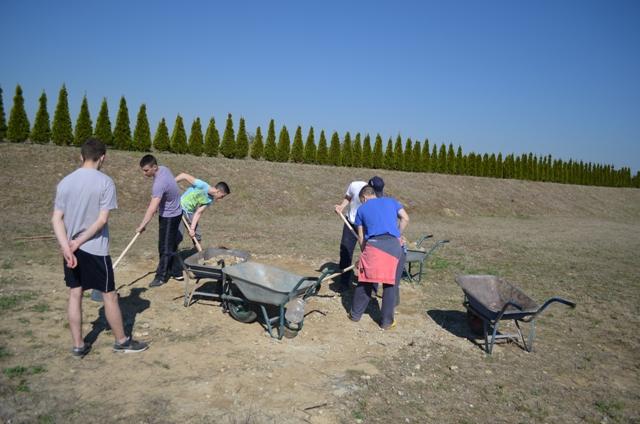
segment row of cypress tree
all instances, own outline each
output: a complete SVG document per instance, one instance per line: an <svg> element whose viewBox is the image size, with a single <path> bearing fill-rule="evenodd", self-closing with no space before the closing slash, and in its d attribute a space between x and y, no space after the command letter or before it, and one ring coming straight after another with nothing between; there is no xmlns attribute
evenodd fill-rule
<svg viewBox="0 0 640 424"><path fill-rule="evenodd" d="M81 145L88 137L95 136L116 149L139 151L158 151L243 159L248 156L269 161L305 163L325 165L453 174L589 185L624 187L640 187L640 171L632 177L630 168L615 169L612 165L605 165L557 159L547 156L538 156L531 153L519 155L464 153L459 145L456 151L452 144L430 145L429 140L413 142L409 137L404 142L399 134L395 140L389 138L385 144L379 134L372 140L368 134L363 137L358 132L353 139L348 131L341 140L335 130L328 141L323 129L316 144L314 128L310 127L304 143L301 126L297 126L292 143L286 125L281 128L276 142L275 122L270 120L265 141L259 126L253 136L247 134L244 118L240 119L237 136L235 132L231 113L227 117L222 140L213 117L209 121L204 135L200 118L193 120L188 139L182 116L177 115L171 136L165 120L161 119L152 139L145 103L140 106L132 135L126 98L121 97L115 125L112 129L106 98L103 99L95 126L92 121L86 96L82 100L79 114L73 127L68 105L68 93L64 84L60 90L52 124L47 109L47 95L43 92L40 97L38 110L32 127L25 111L22 88L17 85L7 126L0 87L0 139L14 142L53 143L57 145Z"/></svg>

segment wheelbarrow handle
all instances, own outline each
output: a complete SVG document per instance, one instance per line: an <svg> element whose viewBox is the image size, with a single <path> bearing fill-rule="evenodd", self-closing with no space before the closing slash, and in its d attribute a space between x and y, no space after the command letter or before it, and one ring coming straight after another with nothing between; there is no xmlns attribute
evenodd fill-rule
<svg viewBox="0 0 640 424"><path fill-rule="evenodd" d="M576 308L576 303L559 297L553 297L549 299L536 311L535 315L539 314L544 310L552 303L556 302L561 303L572 308Z"/></svg>
<svg viewBox="0 0 640 424"><path fill-rule="evenodd" d="M449 243L449 240L439 240L428 250L427 255L428 256L432 253L439 247L447 243Z"/></svg>
<svg viewBox="0 0 640 424"><path fill-rule="evenodd" d="M427 239L431 238L434 236L431 234L427 234L422 237L416 242L416 247L420 247L423 242Z"/></svg>

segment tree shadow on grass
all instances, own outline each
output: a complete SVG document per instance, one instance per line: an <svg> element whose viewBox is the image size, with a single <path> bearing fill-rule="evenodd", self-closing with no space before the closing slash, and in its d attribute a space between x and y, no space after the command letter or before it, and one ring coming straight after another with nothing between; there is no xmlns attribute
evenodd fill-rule
<svg viewBox="0 0 640 424"><path fill-rule="evenodd" d="M136 315L149 308L151 302L140 297L141 293L145 292L147 288L133 288L128 296L124 297L119 297L119 303L122 314L125 334L131 335L135 322ZM92 329L84 338L85 343L92 344L96 341L100 333L109 328L103 305L99 310L99 315L97 319L92 322Z"/></svg>

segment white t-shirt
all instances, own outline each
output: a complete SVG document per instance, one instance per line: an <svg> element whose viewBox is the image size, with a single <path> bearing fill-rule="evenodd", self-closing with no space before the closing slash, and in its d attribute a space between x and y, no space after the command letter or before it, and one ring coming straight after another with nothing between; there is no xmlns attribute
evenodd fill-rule
<svg viewBox="0 0 640 424"><path fill-rule="evenodd" d="M355 220L356 214L358 209L361 205L359 194L363 187L367 185L367 183L363 181L355 181L350 183L346 190L345 197L349 197L351 199L349 205L348 219L352 224Z"/></svg>

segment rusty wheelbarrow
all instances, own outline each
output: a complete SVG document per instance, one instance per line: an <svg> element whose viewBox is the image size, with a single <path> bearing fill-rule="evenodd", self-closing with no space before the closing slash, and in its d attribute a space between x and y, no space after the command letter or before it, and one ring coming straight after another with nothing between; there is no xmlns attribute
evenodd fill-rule
<svg viewBox="0 0 640 424"><path fill-rule="evenodd" d="M532 352L535 335L535 320L551 303L558 302L574 308L576 303L557 297L547 299L541 307L521 290L503 279L492 275L462 275L455 278L456 283L461 287L464 293L463 304L467 310L467 317L471 330L484 336L484 351L490 355L496 340L521 341L524 348L527 352ZM499 325L501 320L513 320L518 334L505 334L499 333ZM529 324L529 333L527 341L523 335L520 326L521 321ZM489 331L491 331L491 337L489 340Z"/></svg>

